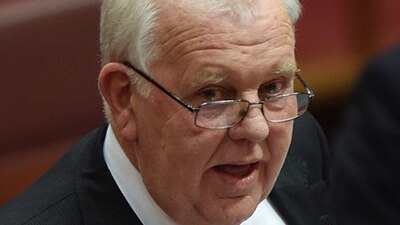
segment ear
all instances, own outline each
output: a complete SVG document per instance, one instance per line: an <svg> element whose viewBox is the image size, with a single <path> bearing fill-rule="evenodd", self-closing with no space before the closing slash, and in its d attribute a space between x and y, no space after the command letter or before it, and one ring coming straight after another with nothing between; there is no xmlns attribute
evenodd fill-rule
<svg viewBox="0 0 400 225"><path fill-rule="evenodd" d="M114 131L118 139L121 138L125 142L131 142L137 139L137 127L134 109L131 100L132 95L134 94L132 86L128 75L129 69L121 63L109 63L103 67L99 74L98 81L99 89L108 105L111 112L110 114Z"/></svg>

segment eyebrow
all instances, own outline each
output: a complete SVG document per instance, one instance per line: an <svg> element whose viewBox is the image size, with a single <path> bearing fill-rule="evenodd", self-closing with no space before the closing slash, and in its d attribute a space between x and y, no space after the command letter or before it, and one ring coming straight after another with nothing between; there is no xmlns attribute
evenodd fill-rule
<svg viewBox="0 0 400 225"><path fill-rule="evenodd" d="M275 70L274 74L281 74L290 73L294 73L298 70L297 65L296 65L292 63L287 63L279 67Z"/></svg>
<svg viewBox="0 0 400 225"><path fill-rule="evenodd" d="M198 76L196 78L192 83L193 88L194 87L197 87L205 83L210 83L214 84L220 82L226 78L227 77L221 74L209 72L205 72L203 73L202 73Z"/></svg>
<svg viewBox="0 0 400 225"><path fill-rule="evenodd" d="M192 83L192 87L197 87L205 83L209 83L214 84L222 81L227 78L225 77L227 76L218 73L208 72L204 72L197 76L196 78ZM278 67L273 73L276 74L282 74L295 73L298 69L296 64L291 63L287 63L282 66Z"/></svg>

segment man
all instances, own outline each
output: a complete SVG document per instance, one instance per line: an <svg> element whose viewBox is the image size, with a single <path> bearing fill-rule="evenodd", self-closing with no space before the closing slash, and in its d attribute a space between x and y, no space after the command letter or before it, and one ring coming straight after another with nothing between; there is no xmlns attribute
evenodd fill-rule
<svg viewBox="0 0 400 225"><path fill-rule="evenodd" d="M398 141L400 134L400 91L399 87L400 79L400 45L397 45L371 61L366 67L362 74L349 104L345 111L341 126L334 141L333 167L332 174L334 202L338 220L341 224L362 224L366 225L379 224L392 225L399 224L400 218L400 181L398 173L400 169L400 147Z"/></svg>
<svg viewBox="0 0 400 225"><path fill-rule="evenodd" d="M2 212L3 224L179 224L189 225L214 224L329 224L325 177L325 147L321 132L309 114L298 122L304 131L293 140L294 147L279 180L275 183L285 161L292 138L293 120L304 113L313 93L298 73L294 53L294 24L300 12L298 1L264 0L249 1L231 0L220 1L164 0L145 1L111 0L102 2L101 33L102 69L99 75L99 88L104 99L106 115L110 124L90 134L86 137L46 176ZM294 92L294 78L303 86L304 92ZM275 184L274 193L266 200Z"/></svg>

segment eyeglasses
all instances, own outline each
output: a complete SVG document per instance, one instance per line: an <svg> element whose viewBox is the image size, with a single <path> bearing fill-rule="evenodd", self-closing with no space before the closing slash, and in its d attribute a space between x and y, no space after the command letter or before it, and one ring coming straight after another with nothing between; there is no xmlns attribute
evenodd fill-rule
<svg viewBox="0 0 400 225"><path fill-rule="evenodd" d="M126 62L123 64L136 72L178 103L190 111L195 113L195 125L202 128L211 129L226 129L234 126L240 123L246 115L251 105L262 105L261 110L266 120L271 123L286 122L294 119L304 114L307 109L310 100L314 95L313 91L309 88L304 79L300 75L298 70L295 75L306 90L306 92L299 92L287 93L268 97L263 100L252 102L245 100L220 100L207 102L203 103L196 107L184 101L180 98L167 90L146 73L132 65L131 63Z"/></svg>

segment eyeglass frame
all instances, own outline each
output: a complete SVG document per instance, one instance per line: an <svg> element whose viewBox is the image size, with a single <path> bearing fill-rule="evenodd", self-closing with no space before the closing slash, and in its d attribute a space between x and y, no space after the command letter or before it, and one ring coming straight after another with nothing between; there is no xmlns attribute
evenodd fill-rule
<svg viewBox="0 0 400 225"><path fill-rule="evenodd" d="M202 106L214 103L214 102L218 103L227 102L247 102L249 107L252 105L263 104L267 101L273 98L285 97L293 95L304 94L308 94L308 99L312 99L315 96L313 91L309 87L305 80L301 77L299 68L295 71L295 75L303 86L307 92L296 92L281 94L274 96L268 97L262 100L254 102L251 102L247 100L242 99L222 100L205 102L196 107L191 104L186 102L176 95L169 91L156 81L152 77L142 70L136 67L126 60L123 64L137 73L142 77L154 85L161 90L161 91L191 112L196 113L196 117ZM283 120L279 121L272 121L268 120L264 113L263 108L261 109L265 119L269 122L275 123L282 122L286 122L295 119L301 115ZM223 126L225 127L213 128L201 127L195 123L196 126L207 129L224 129L232 127L240 123L244 116L236 123L231 125Z"/></svg>

